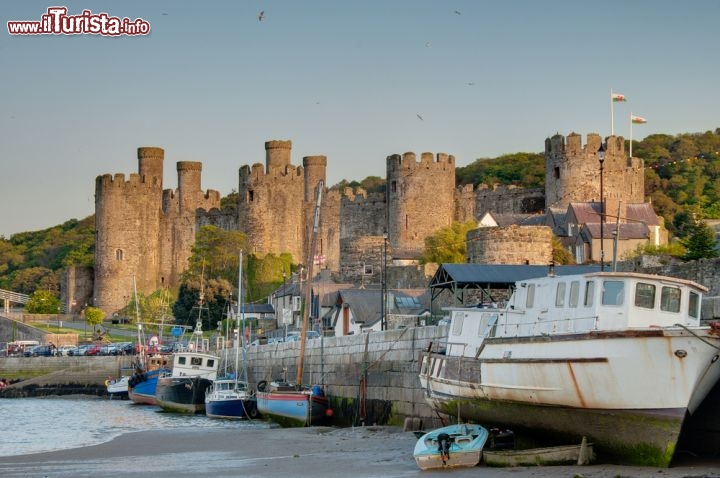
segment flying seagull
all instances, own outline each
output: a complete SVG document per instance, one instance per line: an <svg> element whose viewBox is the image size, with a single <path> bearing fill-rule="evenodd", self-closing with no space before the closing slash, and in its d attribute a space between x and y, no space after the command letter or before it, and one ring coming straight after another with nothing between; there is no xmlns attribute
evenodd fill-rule
<svg viewBox="0 0 720 478"><path fill-rule="evenodd" d="M454 10L454 13L458 15L461 15L461 12L457 10Z"/></svg>
<svg viewBox="0 0 720 478"><path fill-rule="evenodd" d="M260 11L258 15L258 19L259 21L263 21L265 16L264 10L262 11Z"/></svg>
<svg viewBox="0 0 720 478"><path fill-rule="evenodd" d="M162 12L161 14L162 16L166 16L169 14L165 12Z"/></svg>
<svg viewBox="0 0 720 478"><path fill-rule="evenodd" d="M424 121L423 117L419 114L416 114L417 117L422 121Z"/></svg>

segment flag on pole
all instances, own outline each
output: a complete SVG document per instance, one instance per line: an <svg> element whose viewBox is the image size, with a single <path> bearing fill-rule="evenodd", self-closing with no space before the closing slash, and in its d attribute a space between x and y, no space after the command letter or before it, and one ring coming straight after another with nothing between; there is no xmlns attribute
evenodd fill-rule
<svg viewBox="0 0 720 478"><path fill-rule="evenodd" d="M631 115L631 122L635 124L642 124L647 123L647 120L643 117L635 115Z"/></svg>
<svg viewBox="0 0 720 478"><path fill-rule="evenodd" d="M625 102L627 101L625 95L618 93L611 93L611 98L613 102Z"/></svg>

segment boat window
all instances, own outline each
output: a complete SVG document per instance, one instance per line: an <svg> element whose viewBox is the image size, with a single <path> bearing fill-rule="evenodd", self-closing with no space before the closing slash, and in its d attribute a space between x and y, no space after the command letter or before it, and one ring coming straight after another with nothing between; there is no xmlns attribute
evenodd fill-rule
<svg viewBox="0 0 720 478"><path fill-rule="evenodd" d="M178 364L183 365L187 364L186 363L186 357L182 356L178 357Z"/></svg>
<svg viewBox="0 0 720 478"><path fill-rule="evenodd" d="M564 282L560 282L557 284L555 305L558 307L564 307L565 303L566 284Z"/></svg>
<svg viewBox="0 0 720 478"><path fill-rule="evenodd" d="M574 281L570 285L570 289L569 306L575 309L578 305L579 293L579 281Z"/></svg>
<svg viewBox="0 0 720 478"><path fill-rule="evenodd" d="M453 318L452 324L452 334L458 336L456 335L461 335L462 331L463 321L464 315L461 313L456 313Z"/></svg>
<svg viewBox="0 0 720 478"><path fill-rule="evenodd" d="M661 293L661 310L663 311L676 313L680 311L680 305L681 293L679 288L674 287L664 286Z"/></svg>
<svg viewBox="0 0 720 478"><path fill-rule="evenodd" d="M616 306L623 305L624 301L624 281L608 280L603 282L602 305L614 305Z"/></svg>
<svg viewBox="0 0 720 478"><path fill-rule="evenodd" d="M207 362L207 367L212 368L214 365L214 359L209 359Z"/></svg>
<svg viewBox="0 0 720 478"><path fill-rule="evenodd" d="M698 309L699 311L700 298L699 294L694 292L690 292L689 301L688 312L689 316L695 318L699 317Z"/></svg>
<svg viewBox="0 0 720 478"><path fill-rule="evenodd" d="M595 282L591 281L587 281L586 284L584 302L584 306L589 307L593 306L594 300L594 286Z"/></svg>
<svg viewBox="0 0 720 478"><path fill-rule="evenodd" d="M530 284L527 286L526 307L527 308L532 308L534 303L535 288L535 284Z"/></svg>
<svg viewBox="0 0 720 478"><path fill-rule="evenodd" d="M191 357L191 365L194 366L198 366L202 365L202 358L200 357Z"/></svg>
<svg viewBox="0 0 720 478"><path fill-rule="evenodd" d="M635 299L634 306L650 309L654 308L656 287L652 284L642 283L638 283L636 286Z"/></svg>

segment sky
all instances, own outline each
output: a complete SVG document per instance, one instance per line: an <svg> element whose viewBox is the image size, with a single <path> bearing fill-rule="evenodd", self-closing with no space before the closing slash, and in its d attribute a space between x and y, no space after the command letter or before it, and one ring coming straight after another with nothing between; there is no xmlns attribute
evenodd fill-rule
<svg viewBox="0 0 720 478"><path fill-rule="evenodd" d="M177 188L176 161L202 161L202 188L217 190L224 196L238 188L238 168L265 161L264 141L292 140L292 164L301 165L303 156L327 155L327 185L385 175L386 157L408 151L453 154L458 166L514 152L543 152L545 139L559 133L611 135L611 91L626 95L627 102L614 104L614 133L629 138L631 113L646 118L648 123L631 127L636 141L649 135L704 132L720 127L719 0L632 0L595 2L579 0L375 0L353 1L320 0L158 1L26 1L0 2L3 33L0 37L0 205L0 236L43 229L93 214L95 178L99 175L137 172L137 147L156 146L165 149L164 188ZM148 22L150 33L136 36L68 35L10 35L7 21L38 21L53 6L67 7L69 15L80 15L83 10Z"/></svg>

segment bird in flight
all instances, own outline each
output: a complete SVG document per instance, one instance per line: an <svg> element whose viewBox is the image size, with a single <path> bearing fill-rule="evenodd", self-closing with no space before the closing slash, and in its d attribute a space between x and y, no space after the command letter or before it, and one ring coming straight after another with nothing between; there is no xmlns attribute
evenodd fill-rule
<svg viewBox="0 0 720 478"><path fill-rule="evenodd" d="M262 11L260 11L258 15L258 19L259 21L263 21L265 16L265 14L264 10Z"/></svg>
<svg viewBox="0 0 720 478"><path fill-rule="evenodd" d="M458 10L454 10L454 13L457 15L461 15L461 12Z"/></svg>
<svg viewBox="0 0 720 478"><path fill-rule="evenodd" d="M162 12L161 14L162 16L166 16L169 14L165 12Z"/></svg>
<svg viewBox="0 0 720 478"><path fill-rule="evenodd" d="M423 117L419 114L416 114L417 117L422 121L424 121Z"/></svg>

